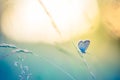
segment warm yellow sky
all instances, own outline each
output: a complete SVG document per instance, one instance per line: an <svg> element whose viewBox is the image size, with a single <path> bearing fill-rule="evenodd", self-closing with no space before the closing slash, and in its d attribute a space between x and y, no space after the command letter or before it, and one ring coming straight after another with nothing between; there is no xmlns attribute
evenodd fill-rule
<svg viewBox="0 0 120 80"><path fill-rule="evenodd" d="M46 0L42 0L42 2L46 8L50 15L49 16L43 7L44 6L40 4L38 0L21 0L19 1L10 2L10 5L8 5L9 7L5 9L3 14L2 17L2 32L8 37L12 39L17 41L28 42L48 42L46 43L61 42L68 41L76 36L79 36L90 31L92 31L96 30L92 26L92 30L91 30L91 26L98 22L98 13L99 15L98 5L96 0L51 0L53 1ZM55 28L54 22L55 23L61 34L61 36L60 36ZM51 20L51 15L54 23Z"/></svg>

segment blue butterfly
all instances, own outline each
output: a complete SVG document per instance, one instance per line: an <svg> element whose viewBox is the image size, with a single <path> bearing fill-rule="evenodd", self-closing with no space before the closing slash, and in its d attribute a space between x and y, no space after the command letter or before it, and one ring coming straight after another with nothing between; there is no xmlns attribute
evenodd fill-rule
<svg viewBox="0 0 120 80"><path fill-rule="evenodd" d="M78 42L78 46L79 50L83 53L86 53L86 51L90 43L90 40L88 40L82 41L82 40Z"/></svg>

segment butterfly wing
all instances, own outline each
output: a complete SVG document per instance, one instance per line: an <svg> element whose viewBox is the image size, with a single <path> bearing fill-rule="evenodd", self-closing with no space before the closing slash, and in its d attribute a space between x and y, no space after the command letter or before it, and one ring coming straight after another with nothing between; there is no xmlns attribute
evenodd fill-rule
<svg viewBox="0 0 120 80"><path fill-rule="evenodd" d="M86 51L90 43L90 41L88 40L84 40L86 41L79 41L78 46L78 47L82 53L87 53L84 51Z"/></svg>
<svg viewBox="0 0 120 80"><path fill-rule="evenodd" d="M79 50L81 47L82 49L83 43L82 39L81 41L79 41L78 46Z"/></svg>
<svg viewBox="0 0 120 80"><path fill-rule="evenodd" d="M85 52L90 44L90 40L85 40L83 44L84 44L83 47L83 48Z"/></svg>
<svg viewBox="0 0 120 80"><path fill-rule="evenodd" d="M84 45L84 41L80 40L82 41L79 41L78 46L79 50L83 53L85 53L84 48L83 50Z"/></svg>

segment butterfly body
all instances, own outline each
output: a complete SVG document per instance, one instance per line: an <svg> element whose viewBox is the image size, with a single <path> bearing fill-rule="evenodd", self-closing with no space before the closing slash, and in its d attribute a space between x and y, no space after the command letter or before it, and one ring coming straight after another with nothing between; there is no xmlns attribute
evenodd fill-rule
<svg viewBox="0 0 120 80"><path fill-rule="evenodd" d="M82 41L82 40L78 42L78 47L80 51L84 54L85 54L88 47L90 43L90 40L88 40Z"/></svg>

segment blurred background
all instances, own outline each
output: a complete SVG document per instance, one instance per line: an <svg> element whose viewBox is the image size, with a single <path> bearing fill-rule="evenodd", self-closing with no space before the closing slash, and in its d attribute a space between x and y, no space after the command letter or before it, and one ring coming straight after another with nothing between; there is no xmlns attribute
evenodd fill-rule
<svg viewBox="0 0 120 80"><path fill-rule="evenodd" d="M76 48L72 44L73 41L77 48L77 43L81 40L90 40L91 42L84 57L89 65L90 69L95 75L97 80L120 80L120 22L119 24L120 18L120 0L58 0L19 0L0 0L0 44L5 43L9 44L13 44L19 48L30 50L35 54L20 53L12 54L12 49L7 48L3 47L0 47L0 80L94 80L89 73L86 66L77 52ZM22 79L20 76L21 72L21 68L15 66L14 62L18 62L25 66L28 66L29 70L26 74L31 73L30 78L26 79ZM24 60L18 61L20 56ZM1 58L5 55L10 55L3 58Z"/></svg>

